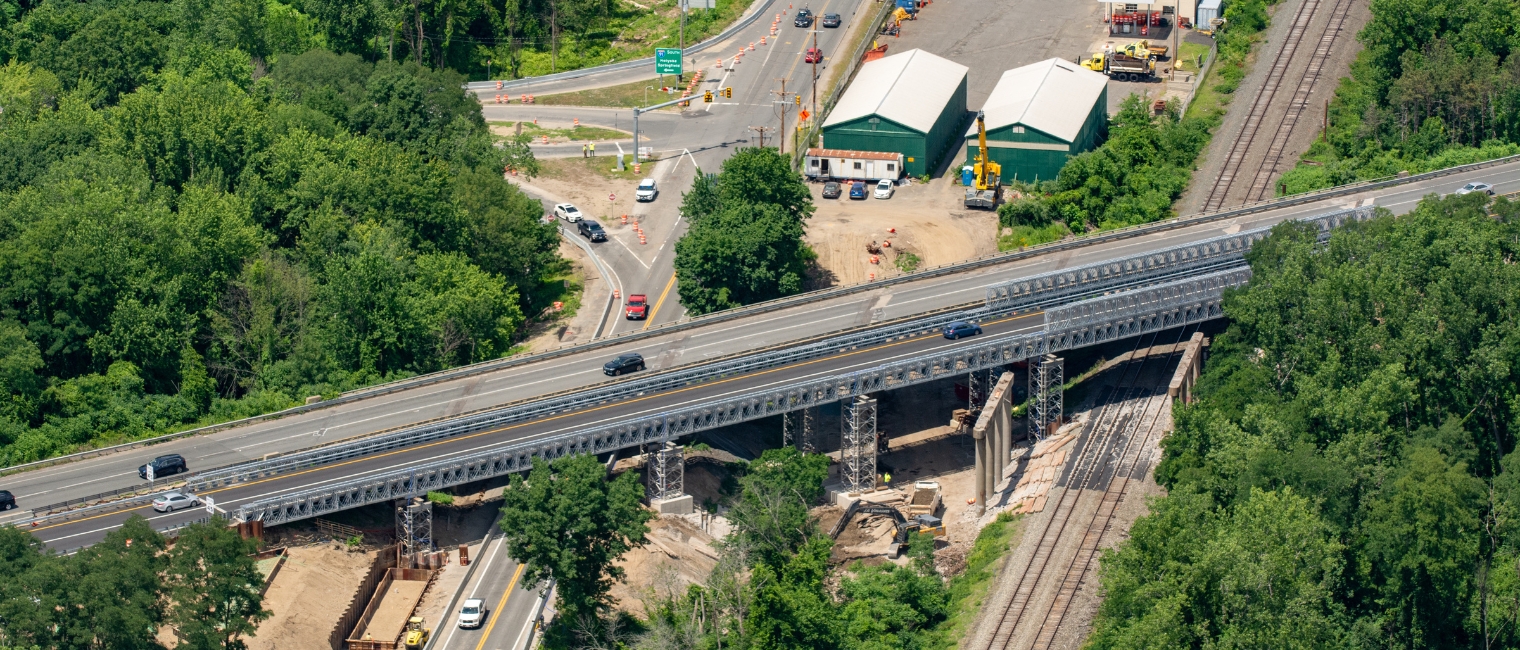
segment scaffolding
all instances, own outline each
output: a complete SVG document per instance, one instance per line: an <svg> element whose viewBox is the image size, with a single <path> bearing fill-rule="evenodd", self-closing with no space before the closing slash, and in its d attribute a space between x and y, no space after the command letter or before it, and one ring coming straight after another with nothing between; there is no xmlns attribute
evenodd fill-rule
<svg viewBox="0 0 1520 650"><path fill-rule="evenodd" d="M1031 359L1029 363L1029 377L1030 431L1038 439L1042 440L1050 434L1051 424L1059 425L1062 420L1063 408L1064 359L1051 354L1047 354L1037 359Z"/></svg>
<svg viewBox="0 0 1520 650"><path fill-rule="evenodd" d="M816 424L818 420L817 408L810 406L783 414L783 446L795 446L804 453L816 453L819 447Z"/></svg>
<svg viewBox="0 0 1520 650"><path fill-rule="evenodd" d="M877 400L858 394L855 399L844 404L842 415L842 444L841 453L843 469L842 476L845 492L858 493L874 489L876 480L877 440L876 418L877 412Z"/></svg>
<svg viewBox="0 0 1520 650"><path fill-rule="evenodd" d="M413 497L397 503L396 510L397 536L402 557L411 557L417 553L434 551L432 526L433 520L432 503L420 497Z"/></svg>
<svg viewBox="0 0 1520 650"><path fill-rule="evenodd" d="M664 501L681 497L684 493L684 449L672 442L667 441L652 453L646 454L645 459L648 481L648 493L650 501Z"/></svg>

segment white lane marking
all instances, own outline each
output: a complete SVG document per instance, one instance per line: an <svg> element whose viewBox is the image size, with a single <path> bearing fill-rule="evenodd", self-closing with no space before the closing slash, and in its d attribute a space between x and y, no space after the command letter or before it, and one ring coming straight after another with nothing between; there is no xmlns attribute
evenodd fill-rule
<svg viewBox="0 0 1520 650"><path fill-rule="evenodd" d="M136 473L127 473L125 474L112 474L81 482L32 493L15 495L18 499L38 496L57 491L85 485L96 482L118 478L122 476L130 476Z"/></svg>
<svg viewBox="0 0 1520 650"><path fill-rule="evenodd" d="M113 530L120 527L120 524L109 526L55 538L41 540L46 544L50 544L54 542L81 536L100 532ZM154 521L174 516L174 511L156 516L147 518L147 521Z"/></svg>
<svg viewBox="0 0 1520 650"><path fill-rule="evenodd" d="M644 262L633 249L618 236L612 238L625 248L633 258L647 270L651 268L649 264Z"/></svg>

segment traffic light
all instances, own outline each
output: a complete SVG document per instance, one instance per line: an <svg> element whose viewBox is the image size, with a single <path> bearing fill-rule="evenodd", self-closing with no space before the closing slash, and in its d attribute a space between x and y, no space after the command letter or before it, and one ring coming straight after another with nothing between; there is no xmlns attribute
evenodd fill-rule
<svg viewBox="0 0 1520 650"><path fill-rule="evenodd" d="M709 103L713 102L714 97L712 91L705 91L703 97L704 103Z"/></svg>
<svg viewBox="0 0 1520 650"><path fill-rule="evenodd" d="M733 91L732 87L727 87L723 89L723 94L725 98L733 98Z"/></svg>
<svg viewBox="0 0 1520 650"><path fill-rule="evenodd" d="M802 104L802 100L800 94L796 95L795 94L794 101L795 99L795 104L800 106Z"/></svg>

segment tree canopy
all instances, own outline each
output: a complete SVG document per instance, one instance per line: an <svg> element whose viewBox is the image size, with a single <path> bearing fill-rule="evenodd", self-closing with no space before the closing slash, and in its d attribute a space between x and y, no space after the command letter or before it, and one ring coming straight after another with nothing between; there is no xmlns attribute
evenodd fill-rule
<svg viewBox="0 0 1520 650"><path fill-rule="evenodd" d="M541 222L541 207L500 176L506 166L533 174L538 167L522 141L495 142L457 72L328 51L321 24L292 5L239 0L124 1L107 3L24 2L0 30L0 269L0 380L8 391L0 412L0 464L8 465L102 444L288 407L304 397L502 356L522 337L526 322L555 297L540 290L565 268L554 227Z"/></svg>
<svg viewBox="0 0 1520 650"><path fill-rule="evenodd" d="M1518 620L1520 538L1513 514L1517 507L1516 409L1520 406L1519 270L1520 227L1507 200L1495 206L1503 218L1491 218L1485 196L1426 198L1411 214L1345 226L1320 246L1312 229L1285 223L1247 254L1254 274L1250 285L1225 296L1230 328L1216 339L1193 404L1179 407L1156 477L1170 490L1132 530L1130 539L1102 560L1104 600L1089 647L1327 647L1488 648L1520 645Z"/></svg>
<svg viewBox="0 0 1520 650"><path fill-rule="evenodd" d="M684 195L680 214L690 222L689 230L676 244L675 271L683 306L696 315L795 294L803 291L809 264L817 257L803 240L806 219L814 212L810 191L790 166L789 161L773 149L753 147L743 149L723 162L720 173L710 178L700 174L692 190Z"/></svg>

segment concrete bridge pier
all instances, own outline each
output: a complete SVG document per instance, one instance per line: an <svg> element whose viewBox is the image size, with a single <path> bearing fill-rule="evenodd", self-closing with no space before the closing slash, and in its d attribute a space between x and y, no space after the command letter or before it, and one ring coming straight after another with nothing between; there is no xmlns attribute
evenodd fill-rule
<svg viewBox="0 0 1520 650"><path fill-rule="evenodd" d="M1012 430L1012 386L1015 376L1010 372L1004 372L990 392L988 400L972 430L975 447L975 509L978 514L983 513L990 504L989 500L1002 478L1003 472L1011 458Z"/></svg>

